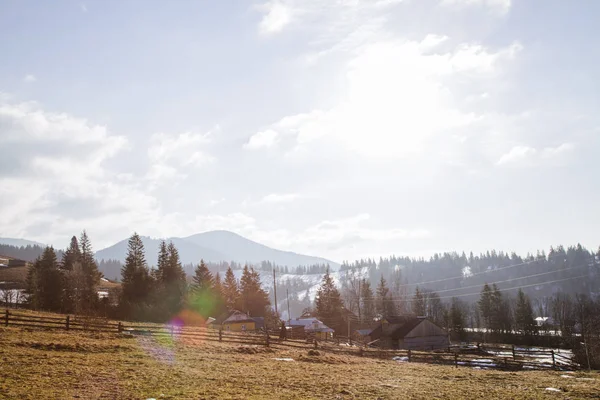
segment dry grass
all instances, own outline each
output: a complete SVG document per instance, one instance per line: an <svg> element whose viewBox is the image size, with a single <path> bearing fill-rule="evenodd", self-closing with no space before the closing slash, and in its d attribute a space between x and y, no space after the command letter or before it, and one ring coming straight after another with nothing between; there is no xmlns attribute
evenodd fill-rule
<svg viewBox="0 0 600 400"><path fill-rule="evenodd" d="M115 334L29 330L14 328L0 328L0 399L61 399L65 398L102 399L263 399L267 398L304 399L395 399L399 398L420 399L567 399L597 398L600 391L600 375L580 373L566 375L559 372L501 372L412 363L401 363L349 356L337 356L328 354L310 355L305 351L229 345L212 342L158 340L147 337L128 337ZM560 392L546 391L547 387L559 388ZM291 358L295 361L282 361L275 358Z"/></svg>

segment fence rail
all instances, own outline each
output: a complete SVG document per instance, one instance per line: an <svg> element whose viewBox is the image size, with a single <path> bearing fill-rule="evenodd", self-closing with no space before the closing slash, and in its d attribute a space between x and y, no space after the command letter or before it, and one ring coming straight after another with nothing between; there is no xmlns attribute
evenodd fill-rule
<svg viewBox="0 0 600 400"><path fill-rule="evenodd" d="M273 346L277 348L288 348L308 350L317 349L326 353L386 359L393 359L404 362L418 362L448 365L510 370L531 369L549 369L572 370L578 369L578 365L562 353L552 350L531 349L515 347L480 345L476 347L466 348L458 346L449 346L448 348L429 351L403 350L389 350L370 347L348 338L338 337L332 340L318 340L314 338L298 339L279 339L279 331L255 332L232 332L197 326L186 326L114 322L92 318L73 318L68 315L64 317L39 316L7 310L0 317L0 325L15 327L104 332L159 337L176 337L183 340L190 339L256 346Z"/></svg>

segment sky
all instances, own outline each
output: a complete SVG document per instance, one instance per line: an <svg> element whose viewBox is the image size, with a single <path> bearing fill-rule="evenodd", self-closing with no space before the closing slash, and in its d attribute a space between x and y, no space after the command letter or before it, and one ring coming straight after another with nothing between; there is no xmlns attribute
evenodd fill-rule
<svg viewBox="0 0 600 400"><path fill-rule="evenodd" d="M495 249L523 253L576 242L597 250L600 219L600 113L600 29L596 25L600 2L589 0L418 0L118 1L114 0L33 2L7 0L0 2L0 236L24 238L65 247L70 237L86 229L96 250L111 245L135 232L154 237L180 237L215 229L229 230L275 248L325 257L337 261L392 255L429 256L435 252Z"/></svg>

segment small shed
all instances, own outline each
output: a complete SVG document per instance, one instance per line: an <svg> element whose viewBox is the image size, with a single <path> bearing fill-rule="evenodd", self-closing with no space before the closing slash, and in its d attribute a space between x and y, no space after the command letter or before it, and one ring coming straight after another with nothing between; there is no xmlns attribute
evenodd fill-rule
<svg viewBox="0 0 600 400"><path fill-rule="evenodd" d="M372 330L369 334L371 341L377 341L379 347L395 349L430 350L449 347L449 341L448 333L442 328L432 322L425 317L409 316L395 316L383 318L380 322L379 326Z"/></svg>

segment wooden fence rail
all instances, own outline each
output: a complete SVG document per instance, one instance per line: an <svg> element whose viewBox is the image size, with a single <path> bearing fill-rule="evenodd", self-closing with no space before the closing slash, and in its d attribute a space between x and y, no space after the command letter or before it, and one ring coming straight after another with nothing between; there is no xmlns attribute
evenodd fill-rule
<svg viewBox="0 0 600 400"><path fill-rule="evenodd" d="M274 330L265 332L231 332L196 326L186 326L113 322L92 318L83 318L40 316L10 311L7 309L0 317L0 323L5 326L83 331L91 331L159 337L175 337L182 340L190 339L256 346L273 346L277 348L290 348L306 350L318 349L326 353L397 360L407 362L421 362L448 365L511 370L528 369L554 369L571 370L579 368L571 359L560 353L553 350L547 350L481 345L474 349L466 349L456 346L452 346L434 351L396 350L388 350L360 345L353 345L349 338L336 338L335 340L319 341L313 338L308 339L279 339L279 332Z"/></svg>

